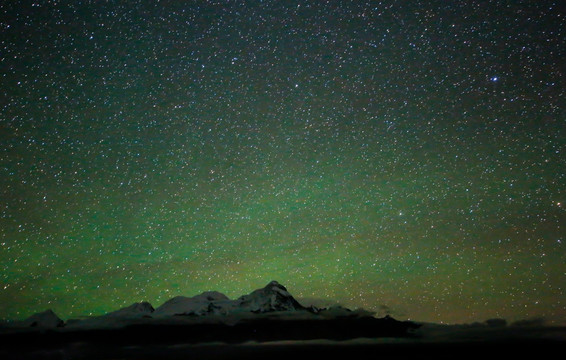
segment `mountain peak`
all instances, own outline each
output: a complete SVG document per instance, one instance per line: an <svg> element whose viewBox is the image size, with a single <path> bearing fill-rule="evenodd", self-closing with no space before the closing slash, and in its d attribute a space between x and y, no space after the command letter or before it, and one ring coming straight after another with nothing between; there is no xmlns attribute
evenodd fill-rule
<svg viewBox="0 0 566 360"><path fill-rule="evenodd" d="M293 298L291 294L287 291L286 287L280 284L279 282L275 281L271 281L271 282L267 284L264 288L257 290L253 292L261 291L265 294L269 294L274 293L279 294L280 297L289 298Z"/></svg>
<svg viewBox="0 0 566 360"><path fill-rule="evenodd" d="M283 285L276 281L270 281L264 288L258 289L247 295L242 296L238 299L240 307L249 309L250 311L259 313L275 311L302 310L306 308L299 304Z"/></svg>
<svg viewBox="0 0 566 360"><path fill-rule="evenodd" d="M229 298L225 295L224 294L217 291L206 291L198 295L194 296L190 299L197 301L218 301L229 300Z"/></svg>
<svg viewBox="0 0 566 360"><path fill-rule="evenodd" d="M153 307L149 302L138 302L140 303L135 303L129 306L110 313L106 314L106 316L111 317L131 317L148 316L155 311Z"/></svg>
<svg viewBox="0 0 566 360"><path fill-rule="evenodd" d="M265 288L270 287L276 286L277 287L282 288L286 290L284 286L279 283L278 281L273 280L269 282L265 287Z"/></svg>
<svg viewBox="0 0 566 360"><path fill-rule="evenodd" d="M50 309L33 315L23 321L24 326L35 327L49 328L56 327L60 327L64 325L64 322Z"/></svg>

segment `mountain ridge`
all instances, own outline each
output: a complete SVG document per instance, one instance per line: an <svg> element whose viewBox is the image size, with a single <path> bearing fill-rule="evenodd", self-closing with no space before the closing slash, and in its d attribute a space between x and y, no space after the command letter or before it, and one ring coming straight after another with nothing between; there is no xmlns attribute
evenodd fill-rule
<svg viewBox="0 0 566 360"><path fill-rule="evenodd" d="M66 323L62 320L51 310L36 314L21 322L14 322L14 326L37 326L43 328L65 327L78 328L107 328L148 321L159 322L185 322L190 320L194 322L217 322L234 323L244 319L257 318L261 315L266 316L276 316L289 319L307 319L317 314L316 318L355 317L372 316L374 313L363 310L354 311L340 306L319 309L313 306L304 306L278 281L272 280L265 286L233 299L218 291L206 291L193 296L187 296L179 295L171 298L157 307L146 301L133 303L128 306L97 316L89 317L85 319L69 319Z"/></svg>

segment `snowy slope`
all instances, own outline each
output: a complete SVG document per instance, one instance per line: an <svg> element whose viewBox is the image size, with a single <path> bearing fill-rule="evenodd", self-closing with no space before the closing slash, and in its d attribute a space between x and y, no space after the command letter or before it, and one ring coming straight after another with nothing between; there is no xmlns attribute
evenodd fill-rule
<svg viewBox="0 0 566 360"><path fill-rule="evenodd" d="M209 291L193 297L178 296L169 300L155 310L153 315L157 317L179 315L200 316L214 314L227 314L233 306L233 302L222 293L214 291Z"/></svg>

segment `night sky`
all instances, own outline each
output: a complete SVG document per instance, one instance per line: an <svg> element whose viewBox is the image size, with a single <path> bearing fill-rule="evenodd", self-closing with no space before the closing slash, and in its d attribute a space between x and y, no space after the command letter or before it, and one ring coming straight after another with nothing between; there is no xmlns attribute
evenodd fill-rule
<svg viewBox="0 0 566 360"><path fill-rule="evenodd" d="M158 306L175 295L189 296L215 289L234 299L277 279L301 302L361 307L401 319L454 323L504 318L510 321L542 317L556 323L566 323L566 16L558 1L73 1L2 1L0 13L0 318L20 319L51 307L62 319L104 313L141 300Z"/></svg>

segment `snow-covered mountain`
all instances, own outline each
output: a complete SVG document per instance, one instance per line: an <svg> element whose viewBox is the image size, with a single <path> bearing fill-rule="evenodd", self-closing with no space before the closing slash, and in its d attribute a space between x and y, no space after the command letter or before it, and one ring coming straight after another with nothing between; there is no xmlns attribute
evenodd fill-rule
<svg viewBox="0 0 566 360"><path fill-rule="evenodd" d="M22 322L22 325L26 327L53 328L64 326L64 322L51 310L48 310L34 314Z"/></svg>
<svg viewBox="0 0 566 360"><path fill-rule="evenodd" d="M276 311L285 311L306 310L287 290L284 286L275 281L272 281L263 288L258 289L247 295L242 296L236 300L237 307L238 309L250 311L256 313L262 313Z"/></svg>
<svg viewBox="0 0 566 360"><path fill-rule="evenodd" d="M340 307L334 307L326 309L319 309L311 306L307 308L300 304L285 287L276 281L271 281L265 287L255 290L248 294L232 299L217 291L208 291L192 297L177 296L167 301L155 309L149 302L139 302L101 316L97 316L80 319L70 319L65 323L50 310L36 314L25 320L6 325L4 327L31 327L46 328L65 327L60 331L71 331L97 329L123 329L129 326L143 325L148 326L174 325L178 326L206 324L234 326L239 323L262 319L287 321L300 320L354 319L373 316L373 314L365 311L353 311Z"/></svg>
<svg viewBox="0 0 566 360"><path fill-rule="evenodd" d="M157 317L177 315L187 315L200 316L214 314L227 314L233 307L233 302L225 295L219 292L213 291L208 291L192 297L178 296L167 301L156 309L153 315Z"/></svg>
<svg viewBox="0 0 566 360"><path fill-rule="evenodd" d="M305 310L284 287L276 281L272 281L263 288L258 289L247 295L244 295L235 300L230 299L222 293L211 291L192 297L177 296L169 300L155 310L152 316L159 317L177 315L197 316L216 315L223 315L252 312L253 313L261 313L277 311L284 311Z"/></svg>
<svg viewBox="0 0 566 360"><path fill-rule="evenodd" d="M141 302L139 303L135 303L129 306L107 314L104 316L111 317L116 317L133 318L150 316L155 311L152 305L148 302Z"/></svg>

